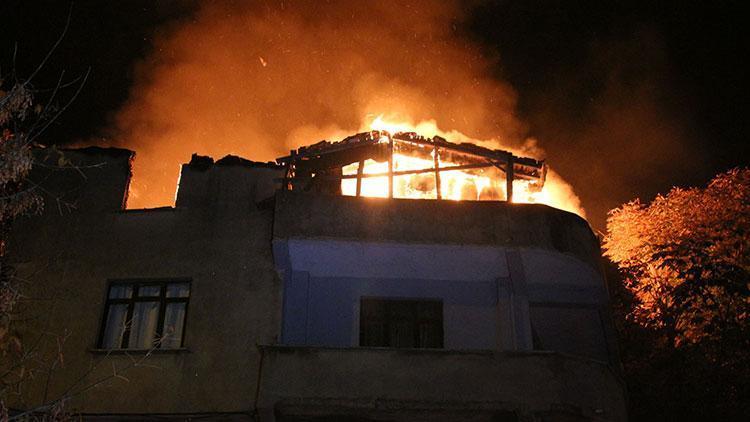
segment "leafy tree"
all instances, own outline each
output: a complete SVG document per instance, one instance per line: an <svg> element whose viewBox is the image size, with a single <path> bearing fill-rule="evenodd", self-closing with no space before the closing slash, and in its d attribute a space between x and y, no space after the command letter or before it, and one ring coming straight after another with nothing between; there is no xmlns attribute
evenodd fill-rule
<svg viewBox="0 0 750 422"><path fill-rule="evenodd" d="M618 297L625 299L614 304L624 316L619 325L626 376L631 392L631 417L640 420L695 420L699 418L717 418L728 420L748 414L750 391L750 331L748 324L750 305L750 168L731 170L717 176L704 188L674 189L646 204L634 200L610 212L604 244L605 255L618 266L622 282Z"/></svg>
<svg viewBox="0 0 750 422"><path fill-rule="evenodd" d="M651 204L645 205L636 200L610 212L607 224L608 233L604 242L605 254L626 273L625 283L638 299L638 304L631 316L642 325L663 329L675 346L687 341L699 341L705 338L728 335L727 330L746 326L750 308L749 296L750 270L750 169L735 169L718 176L711 181L707 188L673 189L665 196L659 195Z"/></svg>

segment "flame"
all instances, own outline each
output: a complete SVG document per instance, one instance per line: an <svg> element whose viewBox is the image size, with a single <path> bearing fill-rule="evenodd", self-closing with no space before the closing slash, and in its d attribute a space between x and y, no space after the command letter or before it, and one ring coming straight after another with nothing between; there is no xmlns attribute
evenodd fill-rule
<svg viewBox="0 0 750 422"><path fill-rule="evenodd" d="M416 127L406 122L392 122L385 120L382 114L376 117L369 125L369 130L373 130L384 131L394 134L394 133L403 132L416 131ZM429 134L425 134L426 136L430 136Z"/></svg>
<svg viewBox="0 0 750 422"><path fill-rule="evenodd" d="M497 180L493 180L490 176L477 175L458 170L452 171L441 171L441 198L453 200L479 200L500 199L498 193L501 189ZM437 190L433 172L419 174L394 176L394 197L399 198L424 199L437 199ZM434 161L394 153L394 171L417 170L434 168ZM362 178L361 195L371 197L388 197L388 177L380 177ZM369 159L364 162L363 174L370 174L386 173L388 169L388 162L379 162ZM342 179L342 194L352 196L356 195L356 179ZM358 170L358 163L353 163L343 168L343 175L356 175ZM452 163L440 160L440 166L446 166L454 165Z"/></svg>
<svg viewBox="0 0 750 422"><path fill-rule="evenodd" d="M442 199L457 200L504 200L507 196L504 174L493 168L471 170L440 171L440 195ZM585 218L585 213L578 198L573 192L570 186L555 173L550 171L544 186L540 191L533 182L525 180L513 180L513 203L539 203L572 212ZM404 132L416 132L424 136L441 136L454 142L468 142L487 145L497 148L498 141L482 141L473 139L457 131L447 132L441 131L433 120L414 123L406 120L396 121L387 119L381 114L363 125L363 130L377 130L391 133ZM434 173L428 172L419 174L394 176L393 197L398 198L423 199L437 199L437 187ZM394 152L393 157L393 171L402 171L429 169L434 169L434 152L429 152L431 159L420 158ZM360 195L368 197L388 197L389 191L387 176L362 178ZM380 174L388 172L388 161L379 162L369 159L364 162L363 174ZM356 196L356 179L343 179L341 186L343 195ZM359 163L353 163L343 168L343 175L357 175ZM439 164L441 168L460 164L448 161L439 157Z"/></svg>
<svg viewBox="0 0 750 422"><path fill-rule="evenodd" d="M127 207L133 208L172 205L180 166L194 153L218 158L230 153L260 161L272 160L294 149L322 139L337 139L375 127L392 133L412 130L427 138L439 135L453 142L467 142L506 150L523 140L526 125L516 117L517 95L509 84L495 77L498 62L458 29L468 17L469 8L457 0L415 0L406 5L397 1L343 1L249 2L218 0L198 2L193 18L158 32L151 54L134 68L136 79L127 102L114 118L107 146L123 146L137 151ZM488 172L441 173L441 197L457 199L504 199L504 179ZM583 214L570 186L550 172L544 191L523 195L523 186L514 187L514 199L541 202ZM395 194L404 197L437 197L429 172L421 177L405 176L396 178ZM427 151L422 162L409 161L413 156L397 157L396 169L433 166ZM368 179L362 188L367 195L386 195L385 179ZM516 155L535 156L525 149ZM367 162L368 171L370 166L388 164Z"/></svg>

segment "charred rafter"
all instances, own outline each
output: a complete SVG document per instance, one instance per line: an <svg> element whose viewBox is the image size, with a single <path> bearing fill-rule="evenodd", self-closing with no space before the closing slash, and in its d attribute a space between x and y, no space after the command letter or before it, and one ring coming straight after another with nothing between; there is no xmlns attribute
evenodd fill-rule
<svg viewBox="0 0 750 422"><path fill-rule="evenodd" d="M492 167L496 167L506 174L508 199L512 200L512 181L516 179L531 180L540 190L546 180L546 169L544 161L514 155L507 151L487 148L467 143L452 143L441 137L426 138L412 132L400 132L392 135L384 131L371 131L350 136L338 142L323 141L291 151L289 156L278 158L277 162L286 167L284 188L309 190L316 186L319 190L336 191L342 179L357 179L357 196L361 191L361 180L365 178L378 177L389 177L389 196L393 196L392 189L394 176L434 173L436 185L440 186L440 173L445 171L470 170ZM393 169L392 158L394 153L415 156L433 161L434 165L423 169L398 171ZM367 174L362 171L366 159L389 163L388 172ZM358 172L353 175L343 175L341 168L352 163L359 163ZM456 164L447 166L440 166L439 161L446 161ZM437 192L440 199L440 188Z"/></svg>

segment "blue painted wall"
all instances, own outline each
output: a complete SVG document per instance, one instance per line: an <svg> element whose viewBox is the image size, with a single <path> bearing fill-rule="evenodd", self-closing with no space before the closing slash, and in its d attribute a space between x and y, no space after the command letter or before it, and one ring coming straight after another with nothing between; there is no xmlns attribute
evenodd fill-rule
<svg viewBox="0 0 750 422"><path fill-rule="evenodd" d="M591 324L582 324L574 318L576 309L600 309L608 300L603 280L593 269L574 258L563 254L525 249L509 251L503 248L474 245L435 245L379 243L323 239L276 239L274 243L274 260L284 280L281 344L339 347L356 347L359 343L359 309L362 296L399 299L437 299L443 302L444 348L451 349L529 350L533 347L529 303L541 306L552 304L552 319L536 318L537 332L547 343L567 352L581 349L581 354L599 358L607 351L596 342L611 337L603 332L598 318L586 316ZM585 331L587 342L576 340L570 336L558 339L557 318L570 320L568 326ZM558 342L573 342L563 348ZM603 330L611 330L606 323Z"/></svg>
<svg viewBox="0 0 750 422"><path fill-rule="evenodd" d="M444 327L444 347L450 349L497 349L497 332L498 276L505 273L504 259L498 258L496 250L478 247L479 252L469 250L465 247L453 247L463 250L462 257L444 246L430 247L407 245L394 246L382 245L361 245L354 247L339 242L321 241L307 241L298 243L276 242L275 247L277 265L284 267L284 299L282 343L292 345L310 345L340 347L359 346L359 306L362 297L440 299L443 303ZM448 280L436 278L447 274L460 280Z"/></svg>
<svg viewBox="0 0 750 422"><path fill-rule="evenodd" d="M285 287L283 343L294 345L313 345L339 347L357 346L359 339L359 306L361 297L416 298L439 299L443 301L445 347L452 349L491 349L495 347L497 288L496 281L474 282L409 279L384 279L341 277L311 277L305 272L293 271L289 282Z"/></svg>

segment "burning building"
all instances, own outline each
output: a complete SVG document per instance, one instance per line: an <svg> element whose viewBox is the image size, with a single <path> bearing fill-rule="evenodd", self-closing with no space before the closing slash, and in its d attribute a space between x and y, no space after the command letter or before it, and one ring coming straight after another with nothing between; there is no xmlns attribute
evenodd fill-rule
<svg viewBox="0 0 750 422"><path fill-rule="evenodd" d="M174 206L152 209L125 209L133 152L117 149L46 150L34 177L45 188L45 213L19 221L12 241L16 271L29 282L29 297L22 311L34 316L19 326L25 343L37 348L27 369L45 375L22 379L13 407L30 410L62 398L68 411L101 420L202 418L220 420L301 421L447 420L454 421L625 421L625 396L608 308L608 294L599 263L599 244L585 221L579 216L544 205L522 203L544 191L545 163L506 152L412 134L371 131L335 143L323 142L299 149L273 163L258 163L230 155L217 161L196 155L182 167ZM56 167L58 153L74 166Z"/></svg>

